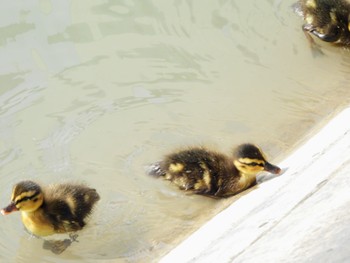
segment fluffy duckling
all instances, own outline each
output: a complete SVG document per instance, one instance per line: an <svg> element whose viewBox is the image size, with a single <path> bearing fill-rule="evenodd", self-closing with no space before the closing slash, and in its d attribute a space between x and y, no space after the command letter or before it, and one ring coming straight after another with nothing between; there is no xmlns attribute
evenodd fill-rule
<svg viewBox="0 0 350 263"><path fill-rule="evenodd" d="M300 0L293 6L296 13L303 17L306 23L302 27L303 30L308 40L313 48L317 48L315 43L311 36L311 34L326 42L342 45L350 45L349 19L350 13L350 0Z"/></svg>
<svg viewBox="0 0 350 263"><path fill-rule="evenodd" d="M21 181L13 187L11 202L8 206L2 209L1 212L4 216L15 211L21 211L22 221L28 231L37 236L46 236L59 233L67 233L76 231L82 229L85 225L85 220L90 214L95 204L100 198L96 190L81 184L71 184L67 183L50 185L44 189L36 183L32 181Z"/></svg>
<svg viewBox="0 0 350 263"><path fill-rule="evenodd" d="M256 183L256 175L262 171L267 171L274 174L279 174L281 169L267 161L262 151L256 145L250 144L242 144L235 149L231 158L227 156L204 148L192 148L167 155L161 162L153 164L150 168L149 174L156 176L161 176L175 184L181 189L194 193L214 197L225 197L236 194L248 188Z"/></svg>

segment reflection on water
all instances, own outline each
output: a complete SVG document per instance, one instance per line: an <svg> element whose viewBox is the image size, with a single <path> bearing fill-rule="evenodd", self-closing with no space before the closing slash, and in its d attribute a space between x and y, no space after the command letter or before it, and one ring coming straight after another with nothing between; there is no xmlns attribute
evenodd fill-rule
<svg viewBox="0 0 350 263"><path fill-rule="evenodd" d="M326 56L313 58L300 27L302 21L291 12L290 6L294 1L179 1L102 1L42 1L8 2L0 24L0 53L2 64L0 76L0 140L1 200L3 205L8 202L13 184L22 179L33 179L43 183L71 180L84 181L98 189L101 199L88 227L79 233L78 241L59 256L42 249L42 240L34 238L22 230L19 213L1 218L3 233L0 239L0 256L2 261L11 262L153 262L237 197L219 201L199 196L188 196L166 182L145 176L144 166L160 159L163 154L183 145L205 144L226 151L238 143L249 141L260 144L273 160L282 160L310 129L349 103L349 51L321 44Z"/></svg>

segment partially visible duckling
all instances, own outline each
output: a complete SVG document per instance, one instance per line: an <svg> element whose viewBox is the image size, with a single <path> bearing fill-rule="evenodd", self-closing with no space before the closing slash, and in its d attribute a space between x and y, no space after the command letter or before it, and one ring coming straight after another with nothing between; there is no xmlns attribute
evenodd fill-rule
<svg viewBox="0 0 350 263"><path fill-rule="evenodd" d="M293 6L296 13L303 17L306 23L302 27L305 35L313 48L318 48L311 36L311 34L326 42L342 45L350 45L349 19L350 13L350 1L346 0L300 0Z"/></svg>
<svg viewBox="0 0 350 263"><path fill-rule="evenodd" d="M44 189L36 183L32 181L21 181L13 187L11 202L8 206L2 209L1 212L4 216L15 211L21 211L22 221L28 231L37 236L46 236L59 233L67 233L76 231L81 229L86 225L85 220L90 214L95 204L100 198L96 190L81 184L71 184L67 183L50 185Z"/></svg>
<svg viewBox="0 0 350 263"><path fill-rule="evenodd" d="M280 168L268 162L263 153L256 145L250 144L242 144L234 150L232 158L219 153L202 148L192 148L167 155L161 162L152 165L149 174L156 176L161 176L175 184L181 189L195 194L199 194L214 197L225 197L236 194L256 184L256 175L262 171L267 171L271 173L278 174L282 171Z"/></svg>

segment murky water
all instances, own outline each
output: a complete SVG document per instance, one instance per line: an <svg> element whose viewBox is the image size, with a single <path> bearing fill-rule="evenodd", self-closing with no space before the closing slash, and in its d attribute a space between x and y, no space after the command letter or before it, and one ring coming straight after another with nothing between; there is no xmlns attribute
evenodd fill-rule
<svg viewBox="0 0 350 263"><path fill-rule="evenodd" d="M0 22L0 170L1 204L7 205L13 184L23 179L32 179L45 183L67 180L84 181L97 189L102 198L87 228L79 233L79 240L58 256L42 248L42 240L30 237L23 229L19 213L1 217L0 258L5 262L154 262L235 198L220 201L198 196L188 196L161 180L156 180L145 175L144 166L161 158L163 154L183 145L205 144L227 152L233 145L248 141L260 144L274 162L282 160L311 129L347 105L350 97L350 51L323 45L324 57L313 57L301 29L302 21L291 10L292 1L237 1L176 0L154 1L121 0L93 1L74 0L7 1L2 7Z"/></svg>

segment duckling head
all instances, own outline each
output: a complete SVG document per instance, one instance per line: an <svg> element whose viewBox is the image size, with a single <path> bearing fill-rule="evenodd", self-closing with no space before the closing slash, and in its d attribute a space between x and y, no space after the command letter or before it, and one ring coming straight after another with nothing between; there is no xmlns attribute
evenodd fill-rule
<svg viewBox="0 0 350 263"><path fill-rule="evenodd" d="M265 156L261 149L257 146L252 144L243 144L238 146L234 152L234 165L241 173L249 175L255 175L262 171L266 171L275 174L281 173L281 169L279 167L272 164L267 161Z"/></svg>
<svg viewBox="0 0 350 263"><path fill-rule="evenodd" d="M11 199L11 203L0 211L4 216L15 211L32 212L38 209L43 203L44 197L40 186L32 181L22 181L14 186L13 189Z"/></svg>

